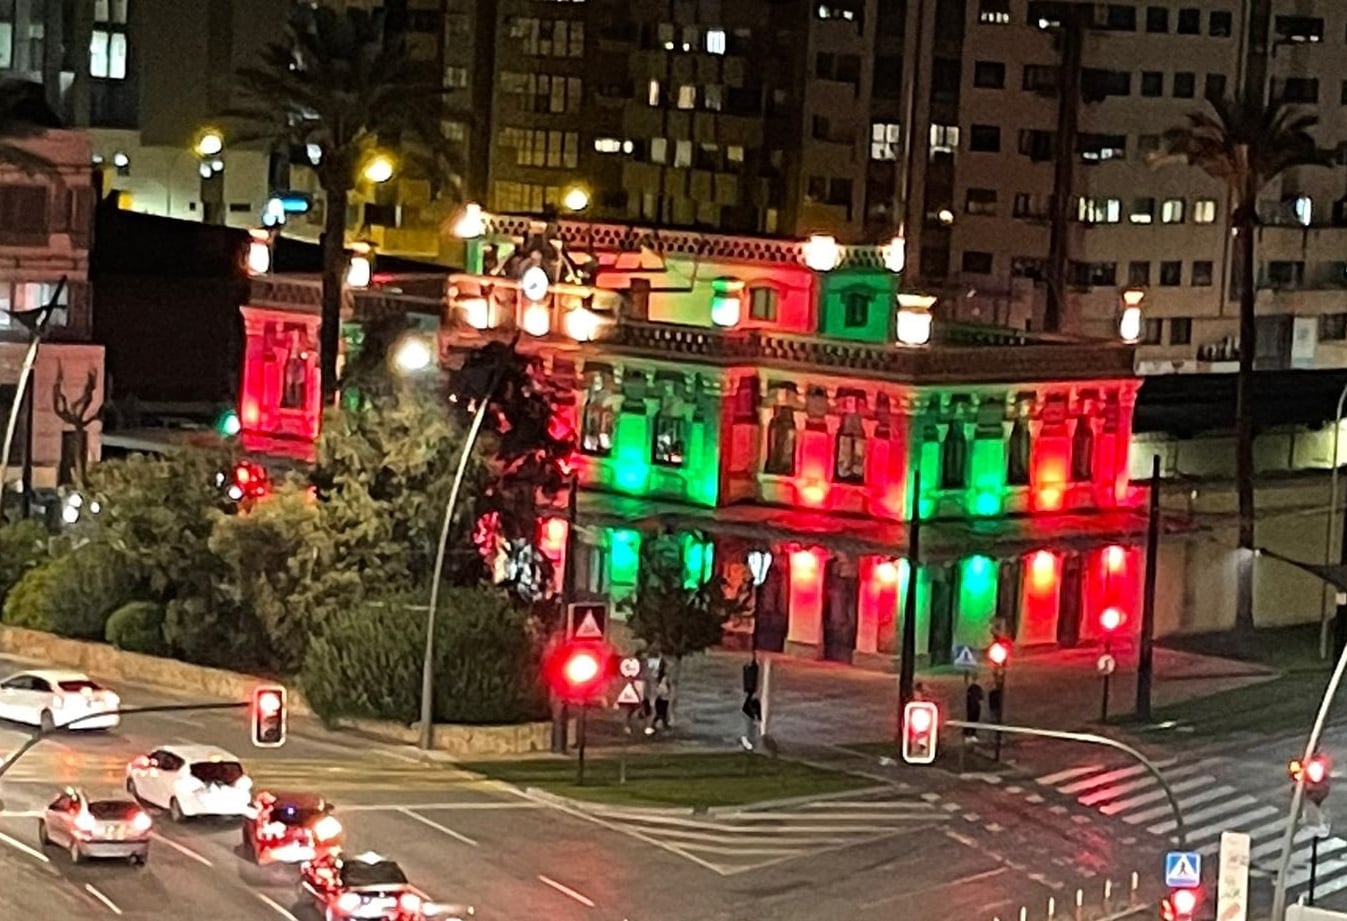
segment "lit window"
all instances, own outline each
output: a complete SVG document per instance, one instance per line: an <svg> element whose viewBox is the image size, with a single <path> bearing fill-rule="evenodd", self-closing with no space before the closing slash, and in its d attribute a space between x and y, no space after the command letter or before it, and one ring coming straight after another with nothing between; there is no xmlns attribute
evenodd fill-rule
<svg viewBox="0 0 1347 921"><path fill-rule="evenodd" d="M797 434L794 418L794 410L786 406L776 406L773 411L773 415L768 427L767 448L764 464L764 472L769 475L792 476L795 472L795 461Z"/></svg>
<svg viewBox="0 0 1347 921"><path fill-rule="evenodd" d="M659 80L651 79L648 85L647 101L649 106L659 106L661 103L661 86Z"/></svg>
<svg viewBox="0 0 1347 921"><path fill-rule="evenodd" d="M680 109L692 109L696 107L697 90L696 86L685 84L679 86L677 101L677 107Z"/></svg>
<svg viewBox="0 0 1347 921"><path fill-rule="evenodd" d="M1139 197L1134 199L1129 215L1129 222L1133 224L1151 224L1154 218L1155 202L1154 197Z"/></svg>
<svg viewBox="0 0 1347 921"><path fill-rule="evenodd" d="M98 78L107 78L109 66L108 56L109 32L96 30L91 34L90 55L90 76Z"/></svg>
<svg viewBox="0 0 1347 921"><path fill-rule="evenodd" d="M667 155L668 141L664 138L653 138L650 144L650 156L651 162L658 163L663 163L667 162Z"/></svg>
<svg viewBox="0 0 1347 921"><path fill-rule="evenodd" d="M1121 200L1114 198L1083 198L1078 200L1078 220L1088 223L1099 224L1105 224L1118 223L1121 219Z"/></svg>
<svg viewBox="0 0 1347 921"><path fill-rule="evenodd" d="M897 157L900 138L900 125L896 123L872 122L871 135L870 159L881 161L895 161Z"/></svg>
<svg viewBox="0 0 1347 921"><path fill-rule="evenodd" d="M865 481L865 433L860 414L856 412L849 412L843 418L838 430L836 441L834 480L838 482L860 483Z"/></svg>
<svg viewBox="0 0 1347 921"><path fill-rule="evenodd" d="M590 392L586 402L582 419L581 449L583 453L599 456L607 456L611 451L613 440L614 414L600 383L596 381Z"/></svg>
<svg viewBox="0 0 1347 921"><path fill-rule="evenodd" d="M1193 217L1194 222L1198 224L1209 224L1215 222L1217 204L1215 199L1209 198L1202 198L1196 200L1194 204Z"/></svg>
<svg viewBox="0 0 1347 921"><path fill-rule="evenodd" d="M1161 223L1168 224L1173 224L1182 223L1184 219L1185 201L1181 198L1167 199L1162 202L1161 209Z"/></svg>
<svg viewBox="0 0 1347 921"><path fill-rule="evenodd" d="M656 465L681 467L685 458L685 420L662 410L654 418L654 438L652 446L652 460Z"/></svg>
<svg viewBox="0 0 1347 921"><path fill-rule="evenodd" d="M1313 206L1312 199L1307 195L1298 195L1293 202L1293 209L1296 222L1302 226L1309 227L1312 221L1312 210Z"/></svg>
<svg viewBox="0 0 1347 921"><path fill-rule="evenodd" d="M959 135L959 127L952 125L931 124L930 129L930 144L932 153L943 152L952 153L958 145Z"/></svg>
<svg viewBox="0 0 1347 921"><path fill-rule="evenodd" d="M622 141L616 138L606 137L594 139L594 150L599 153L608 154L612 154L621 153L623 146Z"/></svg>
<svg viewBox="0 0 1347 921"><path fill-rule="evenodd" d="M754 287L749 289L750 319L773 322L777 320L779 295L776 289L771 287Z"/></svg>
<svg viewBox="0 0 1347 921"><path fill-rule="evenodd" d="M673 166L686 168L692 166L692 142L689 140L677 140L675 146L675 153Z"/></svg>
<svg viewBox="0 0 1347 921"><path fill-rule="evenodd" d="M445 74L446 82L446 87L450 89L462 89L467 87L468 83L468 70L464 67L456 67L452 66L446 68Z"/></svg>
<svg viewBox="0 0 1347 921"><path fill-rule="evenodd" d="M712 54L722 55L726 53L726 32L722 29L708 29L705 36L705 41L706 51Z"/></svg>

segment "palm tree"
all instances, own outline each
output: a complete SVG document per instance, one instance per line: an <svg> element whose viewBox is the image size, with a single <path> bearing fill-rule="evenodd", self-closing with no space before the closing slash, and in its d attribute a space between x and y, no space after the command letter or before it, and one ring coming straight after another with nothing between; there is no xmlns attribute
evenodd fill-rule
<svg viewBox="0 0 1347 921"><path fill-rule="evenodd" d="M1238 244L1240 310L1239 315L1239 363L1236 397L1236 470L1240 553L1236 621L1238 631L1253 630L1252 560L1254 545L1253 426L1252 395L1254 360L1256 352L1254 231L1258 223L1257 196L1268 183L1288 170L1302 166L1330 164L1332 155L1320 149L1309 131L1317 124L1317 116L1279 103L1265 105L1261 99L1242 94L1232 99L1208 99L1211 111L1190 113L1186 124L1165 133L1165 152L1160 159L1182 160L1226 184L1234 205L1230 219Z"/></svg>
<svg viewBox="0 0 1347 921"><path fill-rule="evenodd" d="M437 191L457 183L449 153L453 148L443 133L443 122L452 115L444 104L443 86L423 79L414 62L407 57L404 44L386 31L383 12L354 9L339 11L319 6L301 8L289 25L285 39L264 47L259 64L242 68L236 76L237 104L226 115L237 123L235 141L263 140L308 154L326 199L322 238L321 376L324 401L330 404L338 391L337 358L339 347L348 199L363 165L378 146L397 146L400 162L430 178Z"/></svg>

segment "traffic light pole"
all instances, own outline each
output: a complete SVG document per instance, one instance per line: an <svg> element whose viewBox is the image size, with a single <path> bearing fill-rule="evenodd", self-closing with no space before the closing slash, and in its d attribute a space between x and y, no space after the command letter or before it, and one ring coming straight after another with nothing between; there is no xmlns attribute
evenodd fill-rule
<svg viewBox="0 0 1347 921"><path fill-rule="evenodd" d="M1098 734L998 724L976 723L957 720L947 720L946 725L955 728L982 728L999 733L1054 739L1102 746L1124 753L1143 766L1163 790L1174 817L1176 842L1179 849L1186 846L1186 828L1183 821L1181 809L1172 789L1155 764L1138 750L1124 743Z"/></svg>
<svg viewBox="0 0 1347 921"><path fill-rule="evenodd" d="M587 728L587 715L589 707L587 703L580 703L579 710L577 728L577 786L583 786L585 782L585 763Z"/></svg>
<svg viewBox="0 0 1347 921"><path fill-rule="evenodd" d="M1110 694L1111 669L1104 669L1102 676L1102 690L1100 724L1107 723L1108 718ZM1106 658L1111 656L1111 638L1106 635L1103 647L1103 654Z"/></svg>
<svg viewBox="0 0 1347 921"><path fill-rule="evenodd" d="M1311 840L1311 854L1309 884L1307 900L1307 904L1312 907L1315 901L1315 894L1317 879L1318 847L1320 838L1317 832Z"/></svg>
<svg viewBox="0 0 1347 921"><path fill-rule="evenodd" d="M908 564L907 587L904 603L901 636L901 650L899 680L899 702L898 711L900 723L905 706L914 699L915 679L917 593L921 519L920 499L921 491L921 474L919 468L913 471L912 513L907 560ZM899 724L898 732L900 740L903 727Z"/></svg>
<svg viewBox="0 0 1347 921"><path fill-rule="evenodd" d="M1156 589L1157 580L1160 510L1160 455L1153 455L1150 483L1141 631L1136 689L1135 713L1142 722L1149 722L1151 718Z"/></svg>

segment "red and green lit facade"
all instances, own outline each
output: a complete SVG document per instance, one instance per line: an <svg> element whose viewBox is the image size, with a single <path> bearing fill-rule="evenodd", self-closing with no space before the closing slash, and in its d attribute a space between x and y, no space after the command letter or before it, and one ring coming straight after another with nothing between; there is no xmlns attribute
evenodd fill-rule
<svg viewBox="0 0 1347 921"><path fill-rule="evenodd" d="M936 326L931 344L915 347L894 344L896 276L879 248L844 248L830 271L810 269L800 242L673 233L564 222L544 228L525 219L499 218L469 247L468 272L450 278L439 329L442 356L515 334L565 392L561 414L575 434L581 494L576 566L578 593L619 598L636 585L641 542L659 531L681 533L689 579L717 567L732 579L749 579L749 551L770 551L772 562L755 594L758 647L865 664L891 664L899 648L897 624L909 582L908 542L914 510L922 515L922 552L916 578L919 653L925 662L948 662L954 645L986 646L995 631L1024 644L1072 644L1097 637L1099 612L1118 607L1129 627L1139 620L1140 520L1126 472L1136 388L1131 350L1122 344L1037 337L993 328ZM250 401L259 401L255 419L274 411L265 373L249 364L240 415L256 435L276 435L249 422ZM568 523L559 516L541 523L542 549L560 565L566 552ZM251 357L258 305L252 304L248 327Z"/></svg>

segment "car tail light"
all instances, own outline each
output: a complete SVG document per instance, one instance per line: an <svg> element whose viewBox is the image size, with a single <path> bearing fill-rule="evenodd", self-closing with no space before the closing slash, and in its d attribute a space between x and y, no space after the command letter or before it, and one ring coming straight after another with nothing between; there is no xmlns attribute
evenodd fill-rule
<svg viewBox="0 0 1347 921"><path fill-rule="evenodd" d="M332 816L325 816L316 823L313 830L316 838L320 841L329 841L338 837L342 831L342 826L339 820Z"/></svg>
<svg viewBox="0 0 1347 921"><path fill-rule="evenodd" d="M105 706L112 709L119 707L121 701L120 697L116 693L109 691L101 691L98 696L98 701Z"/></svg>
<svg viewBox="0 0 1347 921"><path fill-rule="evenodd" d="M151 766L151 762L148 756L144 755L136 757L131 763L131 768L145 770Z"/></svg>
<svg viewBox="0 0 1347 921"><path fill-rule="evenodd" d="M413 914L417 913L421 910L422 904L422 899L414 893L407 892L402 894L399 898L398 902L400 910Z"/></svg>
<svg viewBox="0 0 1347 921"><path fill-rule="evenodd" d="M82 811L75 817L74 824L77 829L84 832L89 832L93 831L96 825L94 817L88 811Z"/></svg>
<svg viewBox="0 0 1347 921"><path fill-rule="evenodd" d="M134 830L138 832L146 832L151 828L152 822L151 818L145 811L138 811L131 820L131 824Z"/></svg>
<svg viewBox="0 0 1347 921"><path fill-rule="evenodd" d="M247 775L241 775L235 782L233 786L239 789L250 790L253 785L253 781L251 777Z"/></svg>
<svg viewBox="0 0 1347 921"><path fill-rule="evenodd" d="M344 912L350 913L356 910L362 904L362 899L359 894L352 892L345 892L338 898L336 903L338 908Z"/></svg>

